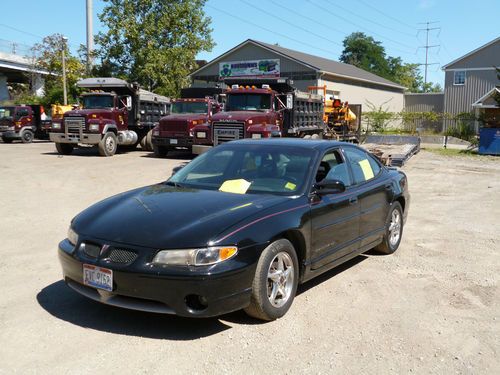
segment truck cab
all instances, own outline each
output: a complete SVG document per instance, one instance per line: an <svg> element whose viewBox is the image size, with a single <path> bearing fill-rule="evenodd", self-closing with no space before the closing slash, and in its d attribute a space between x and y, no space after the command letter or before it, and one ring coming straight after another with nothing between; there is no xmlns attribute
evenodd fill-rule
<svg viewBox="0 0 500 375"><path fill-rule="evenodd" d="M130 84L125 81L114 78L87 78L76 83L81 87L88 88L87 92L82 95L80 108L64 113L62 120L53 120L50 138L55 144L58 152L65 155L70 154L78 144L97 145L101 156L111 156L115 154L118 146L127 146L134 147L140 142L145 141L140 145L145 148L146 143L150 143L152 129L157 124L160 117L167 113L167 109L170 102L168 98L143 90L136 84Z"/></svg>
<svg viewBox="0 0 500 375"><path fill-rule="evenodd" d="M45 114L43 106L39 105L16 105L14 106L4 106L0 107L0 134L4 143L10 143L15 140L20 140L24 143L31 143L35 137L43 139L47 137L48 130L50 127L50 121Z"/></svg>
<svg viewBox="0 0 500 375"><path fill-rule="evenodd" d="M160 157L165 156L169 151L180 148L191 151L193 143L193 128L198 125L209 123L214 116L221 111L223 105L222 101L224 96L222 90L217 88L187 88L181 90L181 98L172 100L170 115L161 118L157 127L154 128L152 138L153 148L155 156Z"/></svg>

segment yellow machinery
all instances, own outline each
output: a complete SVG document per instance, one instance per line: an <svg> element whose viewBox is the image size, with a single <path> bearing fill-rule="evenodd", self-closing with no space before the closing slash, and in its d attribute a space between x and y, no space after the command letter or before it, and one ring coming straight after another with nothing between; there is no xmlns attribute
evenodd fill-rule
<svg viewBox="0 0 500 375"><path fill-rule="evenodd" d="M72 110L74 106L72 105L65 105L57 104L53 104L52 103L51 108L52 119L62 119L65 112Z"/></svg>

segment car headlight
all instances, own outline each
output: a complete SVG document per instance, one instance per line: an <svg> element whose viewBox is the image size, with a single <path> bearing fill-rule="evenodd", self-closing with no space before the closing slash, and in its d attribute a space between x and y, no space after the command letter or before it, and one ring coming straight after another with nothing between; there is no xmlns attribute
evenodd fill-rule
<svg viewBox="0 0 500 375"><path fill-rule="evenodd" d="M89 124L89 131L99 131L99 124Z"/></svg>
<svg viewBox="0 0 500 375"><path fill-rule="evenodd" d="M55 129L61 129L61 123L57 122L53 122L52 124L52 128Z"/></svg>
<svg viewBox="0 0 500 375"><path fill-rule="evenodd" d="M196 132L196 137L199 138L206 138L206 132L198 131L200 132Z"/></svg>
<svg viewBox="0 0 500 375"><path fill-rule="evenodd" d="M78 234L70 227L69 227L67 235L68 240L73 246L77 246L76 245L78 241Z"/></svg>
<svg viewBox="0 0 500 375"><path fill-rule="evenodd" d="M220 247L212 247L196 249L172 250L163 250L157 253L153 260L153 264L174 265L184 265L199 266L216 264L229 259L236 255L238 248L233 246L224 246Z"/></svg>
<svg viewBox="0 0 500 375"><path fill-rule="evenodd" d="M262 138L262 135L259 133L254 133L253 135L252 133L252 138L254 139L258 139Z"/></svg>

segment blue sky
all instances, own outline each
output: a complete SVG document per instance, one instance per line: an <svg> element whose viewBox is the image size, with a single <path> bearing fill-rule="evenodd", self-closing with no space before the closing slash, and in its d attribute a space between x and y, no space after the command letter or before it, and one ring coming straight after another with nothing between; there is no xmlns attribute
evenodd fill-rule
<svg viewBox="0 0 500 375"><path fill-rule="evenodd" d="M444 75L441 66L500 36L500 0L380 0L376 1L364 0L208 0L205 11L212 18L213 38L216 44L212 51L200 53L199 58L210 60L249 38L271 43L277 43L285 47L336 60L340 57L344 37L354 31L362 31L383 43L389 56L400 56L405 62L422 63L426 60L424 50L417 47L425 45L425 32L416 29L426 27L420 22L437 21L429 27L441 27L429 33L429 44L441 47L429 49L429 62L436 62L441 64L429 66L428 71L429 80L443 84ZM67 36L72 50L76 51L80 44L86 44L85 15L85 0L9 0L1 2L4 16L0 21L0 50L8 49L11 41L17 43L16 49L21 52L47 35L61 33ZM94 0L94 33L103 29L96 15L103 9L103 0Z"/></svg>

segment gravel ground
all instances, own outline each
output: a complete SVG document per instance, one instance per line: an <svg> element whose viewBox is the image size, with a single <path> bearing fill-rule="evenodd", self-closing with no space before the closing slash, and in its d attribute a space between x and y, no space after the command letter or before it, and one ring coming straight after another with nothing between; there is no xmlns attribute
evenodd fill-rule
<svg viewBox="0 0 500 375"><path fill-rule="evenodd" d="M188 159L181 154L168 159L154 159L149 153L138 151L102 158L92 149L78 150L74 155L59 157L51 143L38 142L30 145L0 143L0 215L2 222L0 229L0 373L168 373L256 373L368 373L372 374L437 373L491 374L500 372L500 297L499 286L500 264L500 159L491 157L446 157L423 151L412 158L404 168L408 175L412 199L409 217L400 248L393 256L362 255L302 286L292 307L284 318L270 323L259 323L238 312L215 319L189 319L123 310L88 301L63 285L55 247L65 235L70 220L77 213L98 200L129 189L158 182L169 176L172 168Z"/></svg>

